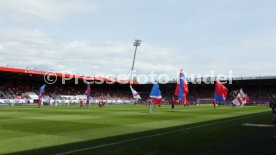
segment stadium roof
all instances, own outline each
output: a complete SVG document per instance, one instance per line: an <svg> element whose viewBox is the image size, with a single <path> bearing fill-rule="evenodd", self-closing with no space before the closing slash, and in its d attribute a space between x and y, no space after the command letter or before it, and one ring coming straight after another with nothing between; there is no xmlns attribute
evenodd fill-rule
<svg viewBox="0 0 276 155"><path fill-rule="evenodd" d="M246 77L234 77L233 80L259 80L272 79L276 79L276 76L248 76Z"/></svg>
<svg viewBox="0 0 276 155"><path fill-rule="evenodd" d="M83 80L81 79L88 80L98 81L111 82L124 83L129 84L130 82L133 84L139 84L139 82L132 81L126 80L117 80L109 78L101 77L88 76L72 74L65 73L51 72L53 71L46 72L48 71L31 70L19 68L1 67L0 68L0 75L3 76L8 77L20 75L27 75L29 78L30 76L34 78L38 77L40 78L45 76L46 75L50 75L55 76L58 78L62 78L62 77L74 79L78 79Z"/></svg>

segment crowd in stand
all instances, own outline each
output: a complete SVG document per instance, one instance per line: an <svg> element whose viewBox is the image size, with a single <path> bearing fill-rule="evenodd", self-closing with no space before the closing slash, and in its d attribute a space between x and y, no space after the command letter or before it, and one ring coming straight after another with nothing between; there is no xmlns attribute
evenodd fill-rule
<svg viewBox="0 0 276 155"><path fill-rule="evenodd" d="M30 85L23 83L18 83L18 84L10 82L6 82L1 85L0 86L0 98L15 99L24 99L29 97L24 93L34 90L32 89L34 89L32 85Z"/></svg>
<svg viewBox="0 0 276 155"><path fill-rule="evenodd" d="M0 83L0 99L27 99L29 98L27 94L27 92L32 92L37 94L41 84L35 83L23 83L18 81L14 82L10 81L8 81ZM73 96L78 95L85 95L86 87L85 85L47 85L45 89L44 98L59 99L61 99L61 95L69 95ZM96 99L107 100L128 100L132 99L132 94L129 92L131 91L112 90L101 88L93 89L93 87L91 87L91 94L92 98Z"/></svg>

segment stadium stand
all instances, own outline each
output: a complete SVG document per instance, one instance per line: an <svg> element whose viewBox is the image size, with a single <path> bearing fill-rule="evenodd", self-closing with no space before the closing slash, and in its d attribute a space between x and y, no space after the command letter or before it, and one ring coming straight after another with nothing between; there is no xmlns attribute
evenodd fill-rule
<svg viewBox="0 0 276 155"><path fill-rule="evenodd" d="M0 104L9 103L35 103L38 98L37 95L39 87L44 84L44 71L32 71L21 69L0 67ZM248 95L250 100L249 100L248 104L269 104L272 95L276 94L276 80L275 76L270 78L258 78L238 79L234 79L233 84L228 84L226 85L229 90L230 95L228 95L227 103L231 103L234 96L230 96L232 91L242 88ZM78 84L74 84L76 76L75 74L73 79L69 81L64 85L61 84L61 79L58 75L57 83L51 85L47 85L43 99L44 99L46 104L52 104L56 102L63 103L61 102L68 103L68 102L77 103L79 99L85 99L85 94L86 86L83 82L82 77L78 77ZM97 103L101 100L105 100L109 103L133 103L134 101L128 84L119 84L118 81L113 84L105 83L112 80L105 78L99 79L95 78L95 81L102 80L106 82L102 84L91 84L92 100L93 103ZM190 104L196 104L200 100L212 101L214 88L214 85L202 84L193 84L189 83L189 93L187 97ZM160 87L164 102L169 102L173 95L176 84L174 81L167 84L161 84ZM152 86L151 84L141 84L135 83L134 87L140 94L144 101L147 98Z"/></svg>

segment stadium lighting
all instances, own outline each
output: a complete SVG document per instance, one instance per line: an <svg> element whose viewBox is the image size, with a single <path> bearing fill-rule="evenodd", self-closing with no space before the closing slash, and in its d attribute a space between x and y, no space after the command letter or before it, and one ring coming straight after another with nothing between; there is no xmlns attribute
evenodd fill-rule
<svg viewBox="0 0 276 155"><path fill-rule="evenodd" d="M140 46L141 42L141 40L135 40L134 45L134 46L138 47L136 46Z"/></svg>
<svg viewBox="0 0 276 155"><path fill-rule="evenodd" d="M130 80L132 80L132 74L134 67L135 60L136 58L136 54L138 46L142 45L141 44L141 40L135 40L134 44L132 45L135 46L135 50L133 60L131 71Z"/></svg>

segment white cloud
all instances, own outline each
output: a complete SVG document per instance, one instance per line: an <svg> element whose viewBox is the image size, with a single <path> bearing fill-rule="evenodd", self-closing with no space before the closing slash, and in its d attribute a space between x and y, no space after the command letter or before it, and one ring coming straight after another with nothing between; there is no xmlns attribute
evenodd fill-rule
<svg viewBox="0 0 276 155"><path fill-rule="evenodd" d="M1 0L0 3L0 14L3 16L8 16L18 19L16 20L27 21L39 20L56 21L62 21L66 20L67 17L71 15L75 12L80 12L91 11L95 10L95 6L90 2L92 1L84 1L80 0L76 1L70 0L20 0Z"/></svg>
<svg viewBox="0 0 276 155"><path fill-rule="evenodd" d="M128 74L130 71L134 50L131 42L96 41L86 40L61 41L38 29L34 29L28 30L24 29L18 30L10 29L0 30L0 65L8 65L14 67L30 67L42 70L52 70L60 72L67 72L94 75L103 74L101 75L114 74ZM224 45L213 48L215 52L205 52L208 56L201 52L189 51L184 48L182 50L171 48L158 46L142 42L142 45L138 48L135 66L136 74L144 73L148 74L152 71L158 74L167 74L172 78L176 78L176 72L182 67L189 74L203 74L210 73L212 69L218 74L225 73L229 70L233 70L235 76L246 75L273 74L272 70L275 68L276 64L272 57L274 50L261 52L264 48L275 49L275 39L271 38L266 39L244 41L235 47L228 47ZM248 55L249 51L255 51ZM269 56L262 56L266 54Z"/></svg>
<svg viewBox="0 0 276 155"><path fill-rule="evenodd" d="M31 30L6 30L0 31L0 44L3 48L0 52L1 56L0 59L1 65L6 65L8 64L13 67L30 67L44 70L48 70L52 69L56 71L61 71L93 75L102 74L128 74L132 63L134 48L131 42L118 42L104 41L100 42L86 41L71 41L65 42L56 40L52 38L47 34L38 29ZM135 66L137 73L148 73L153 70L157 73L167 73L173 75L175 70L177 62L172 62L177 60L169 60L167 59L177 51L171 50L173 49L159 47L152 45L142 43L142 46L138 48L137 59Z"/></svg>

